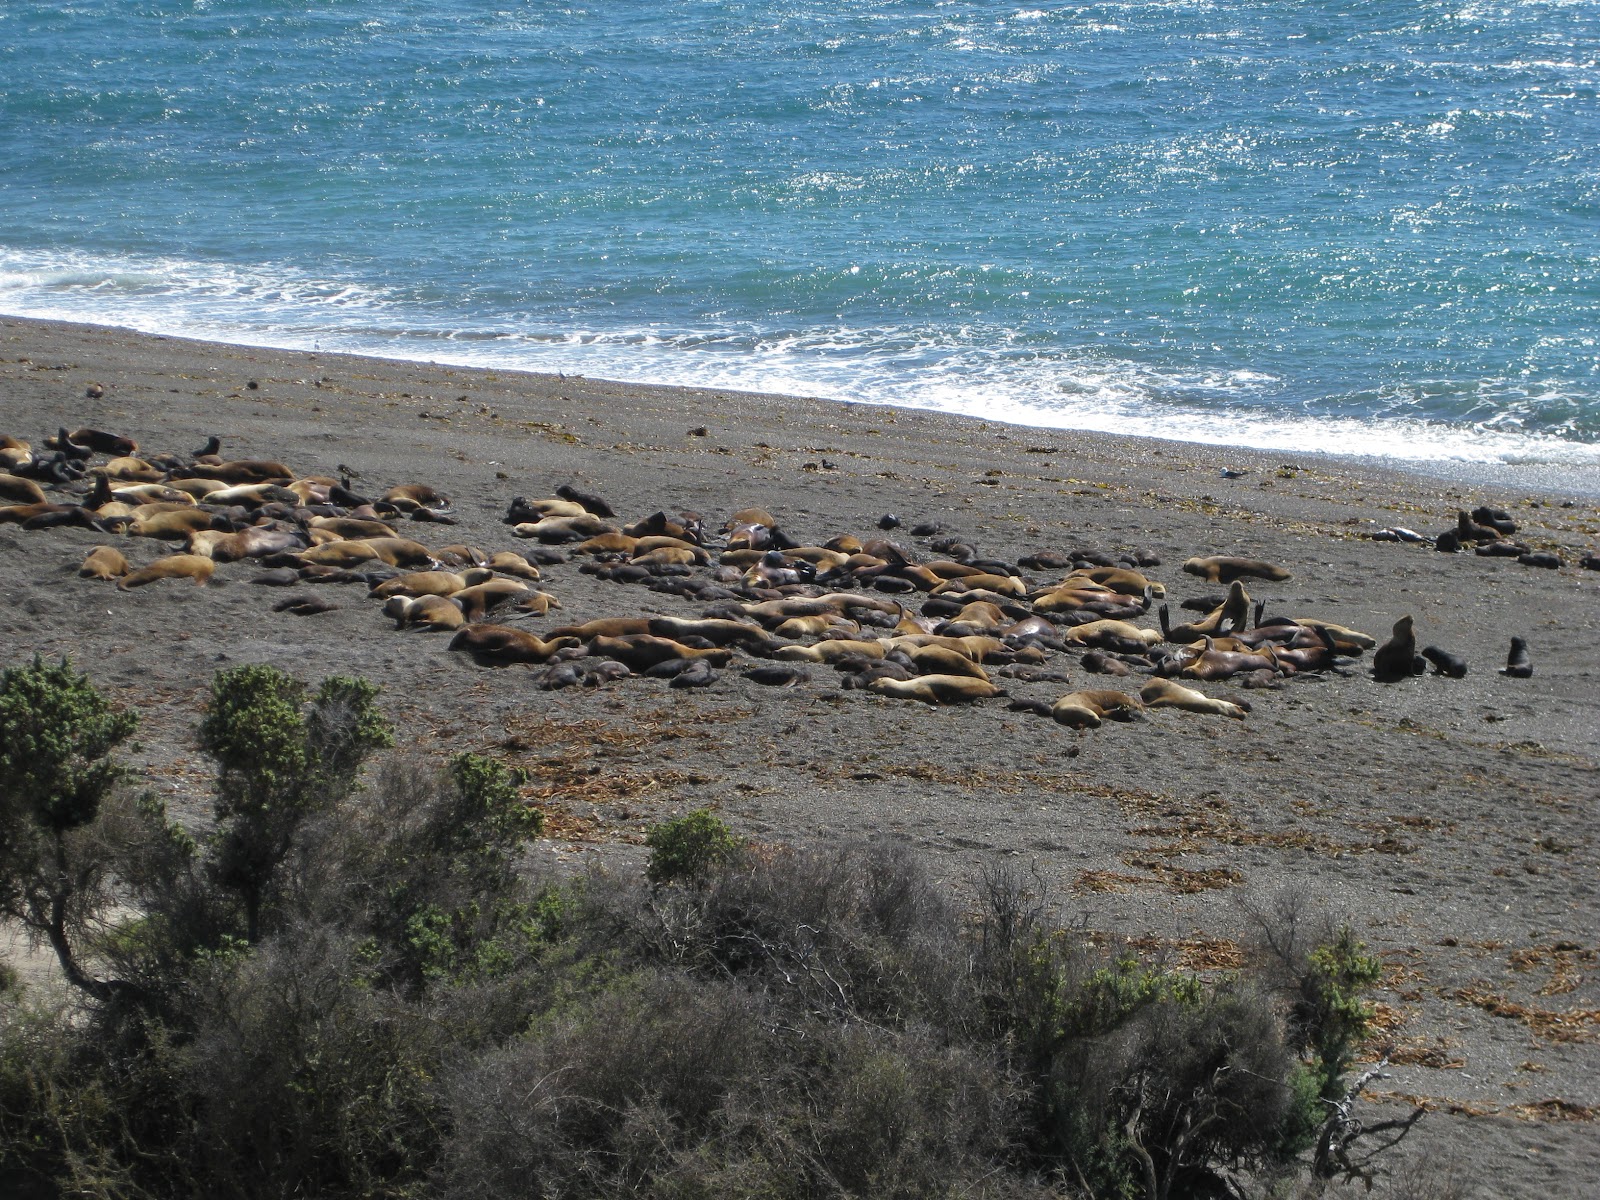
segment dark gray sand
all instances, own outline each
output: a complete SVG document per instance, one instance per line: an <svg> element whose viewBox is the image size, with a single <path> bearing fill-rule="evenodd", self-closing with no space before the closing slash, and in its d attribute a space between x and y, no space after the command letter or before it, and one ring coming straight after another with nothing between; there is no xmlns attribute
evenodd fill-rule
<svg viewBox="0 0 1600 1200"><path fill-rule="evenodd" d="M1076 733L997 701L946 709L843 690L827 667L798 689L762 688L731 671L693 693L650 678L544 693L528 668L486 669L445 650L448 634L397 633L359 587L322 587L339 609L309 618L270 611L282 590L250 585L256 565L222 564L208 587L170 581L130 592L75 577L82 555L106 535L0 526L0 624L8 662L64 653L142 718L140 768L180 813L203 813L208 776L191 740L211 673L226 665L268 661L309 679L356 672L378 681L405 746L435 754L470 747L533 768L552 831L538 854L560 864L637 870L647 825L706 804L755 839L904 838L957 888L998 856L1040 872L1065 921L1167 950L1183 965L1227 966L1244 931L1240 898L1299 893L1352 922L1387 964L1374 1057L1388 1047L1392 1063L1375 1116L1416 1101L1432 1111L1392 1159L1453 1172L1481 1197L1579 1197L1600 1193L1600 907L1596 745L1600 726L1600 575L1575 566L1600 540L1600 511L1591 497L1463 484L1307 457L1023 428L903 410L203 344L104 329L0 319L0 431L38 443L60 425L114 429L150 449L188 453L217 433L228 456L280 459L307 476L349 466L367 491L424 481L453 496L456 527L409 523L402 532L430 544L526 549L501 520L512 496L545 497L563 482L606 496L624 518L696 508L713 528L742 506L767 507L803 543L877 532L877 520L928 521L966 537L987 557L1013 560L1037 549L1152 550L1172 603L1217 589L1179 570L1188 556L1227 552L1282 563L1292 580L1248 585L1274 615L1322 617L1385 638L1397 617L1413 614L1420 639L1467 658L1470 674L1380 685L1361 669L1247 694L1254 709L1244 721L1158 710L1141 722ZM1525 541L1563 555L1560 571L1368 538L1385 525L1436 533L1479 502L1510 509ZM569 562L543 572L562 609L515 622L535 631L600 616L699 615L704 605L583 575ZM1057 656L1071 683L1005 681L1014 696L1049 701L1079 687L1140 685L1086 674L1075 656ZM1527 638L1536 672L1527 680L1499 675L1512 634ZM135 566L168 548L119 538Z"/></svg>

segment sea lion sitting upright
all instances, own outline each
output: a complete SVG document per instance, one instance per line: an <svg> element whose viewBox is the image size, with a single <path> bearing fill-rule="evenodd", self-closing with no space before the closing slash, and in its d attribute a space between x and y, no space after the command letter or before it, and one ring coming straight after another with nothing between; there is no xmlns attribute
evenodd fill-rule
<svg viewBox="0 0 1600 1200"><path fill-rule="evenodd" d="M1512 637L1506 665L1499 673L1514 678L1526 678L1531 677L1533 670L1525 639L1521 637Z"/></svg>
<svg viewBox="0 0 1600 1200"><path fill-rule="evenodd" d="M1373 677L1379 682L1394 682L1420 674L1426 669L1426 660L1422 660L1417 653L1413 616L1407 614L1394 624L1391 638L1375 651L1373 663Z"/></svg>

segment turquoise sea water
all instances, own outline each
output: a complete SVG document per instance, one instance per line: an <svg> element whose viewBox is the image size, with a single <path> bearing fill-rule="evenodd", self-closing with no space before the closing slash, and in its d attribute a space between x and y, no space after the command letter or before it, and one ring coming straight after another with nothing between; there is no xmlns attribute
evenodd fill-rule
<svg viewBox="0 0 1600 1200"><path fill-rule="evenodd" d="M1079 3L649 0L603 5L417 0L84 0L48 4L9 0L0 9L0 311L226 340L932 407L1024 422L1298 450L1487 462L1600 465L1600 7L1589 0Z"/></svg>

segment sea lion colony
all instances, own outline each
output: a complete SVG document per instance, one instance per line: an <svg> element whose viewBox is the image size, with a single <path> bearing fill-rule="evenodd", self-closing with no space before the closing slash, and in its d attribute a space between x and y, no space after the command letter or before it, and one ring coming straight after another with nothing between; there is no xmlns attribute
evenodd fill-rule
<svg viewBox="0 0 1600 1200"><path fill-rule="evenodd" d="M399 484L372 498L355 491L353 478L302 477L281 461L224 459L217 437L191 455L144 454L132 438L91 429L61 430L37 452L19 438L0 438L0 522L35 531L67 524L101 531L128 549L138 537L183 547L135 569L112 543L91 550L78 573L128 589L171 578L206 584L219 563L251 562L259 571L250 582L273 586L356 584L398 630L453 632L447 647L486 665L535 667L540 688L599 684L638 673L669 680L673 688L711 686L721 670L743 661L743 677L762 685L793 686L819 665L841 673L843 688L941 705L1008 697L999 679L1065 685L1067 656L1092 675L1152 677L1141 689L1079 688L1053 702L1013 699L1010 705L1080 730L1163 707L1243 719L1250 703L1207 696L1188 683L1231 681L1245 688L1276 688L1295 678L1342 672L1374 647L1372 677L1392 683L1427 671L1459 679L1468 668L1458 656L1432 645L1417 653L1412 617L1402 617L1387 643L1309 614L1268 619L1244 586L1290 579L1282 565L1229 556L1194 556L1182 570L1229 590L1184 601L1200 618L1176 625L1166 602L1158 607L1159 629L1140 624L1167 589L1144 571L1160 564L1148 552L1116 557L1090 550L1038 551L1014 563L992 559L932 524L911 527L925 552L882 536L841 533L813 546L791 539L773 513L755 508L737 511L713 534L700 514L658 512L627 524L604 499L563 484L551 499L513 499L504 520L529 549L488 551L462 542L434 547L399 533L400 523L454 525L449 498L425 484ZM540 588L542 567L574 563L584 573L705 604L701 617L624 616L553 627L542 635L507 622L547 617L560 601ZM1456 535L1490 547L1515 531L1496 509L1462 515ZM297 592L271 606L273 611L309 616L338 606L321 595ZM1505 675L1531 674L1524 640L1516 638ZM888 515L878 525L886 534L901 523Z"/></svg>

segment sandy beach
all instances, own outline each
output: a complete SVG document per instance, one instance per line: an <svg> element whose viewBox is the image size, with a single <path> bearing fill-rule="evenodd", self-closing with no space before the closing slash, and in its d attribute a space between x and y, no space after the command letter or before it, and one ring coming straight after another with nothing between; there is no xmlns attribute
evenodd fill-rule
<svg viewBox="0 0 1600 1200"><path fill-rule="evenodd" d="M528 768L550 826L538 854L563 869L639 870L648 825L705 805L752 839L900 838L956 889L996 855L1036 869L1064 923L1166 952L1177 965L1220 970L1237 961L1247 924L1243 904L1298 892L1354 926L1387 964L1372 1055L1391 1057L1376 1113L1424 1103L1431 1113L1393 1157L1453 1169L1485 1197L1591 1196L1600 1137L1600 763L1600 574L1577 565L1600 546L1600 508L1591 489L1486 472L1474 483L1335 460L1011 426L917 411L208 344L109 329L0 318L0 432L39 444L59 427L112 429L150 450L188 454L215 434L229 457L283 460L301 475L334 475L342 465L372 495L396 483L426 483L451 496L455 526L408 523L402 532L428 544L525 550L503 519L513 497L548 497L563 483L606 497L623 520L696 509L713 530L738 508L762 506L802 545L848 533L877 536L885 513L902 519L890 537L930 559L924 521L1007 563L1039 551L1146 552L1172 606L1218 589L1180 570L1191 555L1231 554L1281 563L1292 578L1248 583L1270 616L1317 617L1385 638L1397 618L1414 616L1419 640L1465 658L1468 674L1375 683L1368 656L1345 673L1305 674L1272 691L1203 684L1209 695L1249 699L1243 722L1162 709L1141 721L1076 732L997 700L940 708L844 689L826 666L797 688L764 688L731 669L694 692L641 676L590 688L538 691L529 668L487 669L445 649L449 635L397 631L359 586L318 587L338 608L309 617L271 611L282 591L253 585L257 563L221 563L208 587L172 581L128 592L76 576L86 550L113 539L137 567L169 548L81 529L0 527L0 625L7 664L64 653L141 718L138 771L181 814L200 820L209 782L192 733L213 671L237 663L269 662L312 681L340 672L378 681L405 748L432 753L471 748ZM581 573L577 559L542 568L561 609L512 621L534 632L605 616L700 616L706 604ZM1561 555L1560 570L1370 537L1387 526L1437 534L1480 503L1507 509L1529 546ZM1003 679L1011 698L1049 702L1077 688L1140 685L1087 674L1074 654L1050 656L1058 680ZM1511 636L1528 639L1532 678L1501 676ZM1023 570L1037 584L1062 572Z"/></svg>

